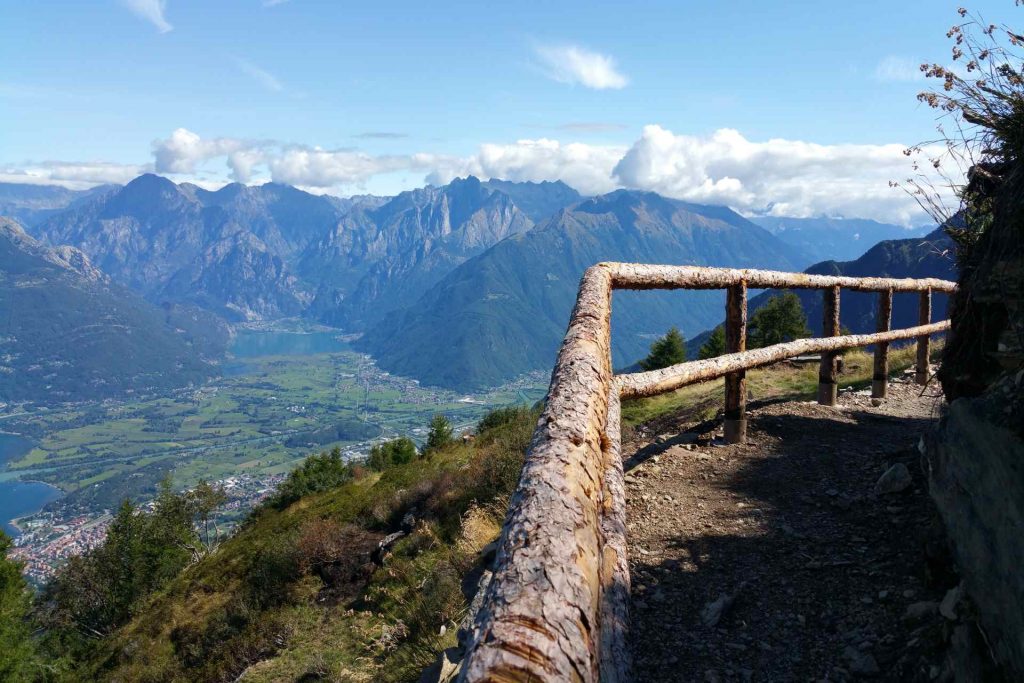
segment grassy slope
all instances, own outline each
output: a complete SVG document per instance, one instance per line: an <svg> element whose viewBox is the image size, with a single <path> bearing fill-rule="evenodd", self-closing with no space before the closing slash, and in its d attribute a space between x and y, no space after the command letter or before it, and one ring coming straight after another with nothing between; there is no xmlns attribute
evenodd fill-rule
<svg viewBox="0 0 1024 683"><path fill-rule="evenodd" d="M455 644L455 630L466 609L469 590L463 588L464 577L480 563L480 549L495 538L537 415L524 411L510 422L483 432L474 444L455 444L425 460L362 477L337 489L304 498L284 510L266 509L211 556L190 568L140 610L137 617L101 646L75 675L81 680L155 681L231 681L303 680L414 681L440 651ZM341 555L354 558L372 548L380 537L402 526L402 517L411 510L418 520L412 532L395 545L385 562L367 575L332 581L309 569L308 545L302 541L317 524L333 524L333 534L350 540ZM721 381L688 387L670 394L623 404L626 425L634 425L686 412L696 420L712 417L721 407ZM778 365L748 373L748 387L755 398L812 398L817 380L817 365L794 367ZM870 384L871 356L863 351L850 351L840 385L860 387ZM898 373L913 363L913 344L891 352L891 372Z"/></svg>
<svg viewBox="0 0 1024 683"><path fill-rule="evenodd" d="M266 509L212 555L191 567L141 609L134 620L97 648L93 657L70 678L74 680L159 681L229 681L244 673L244 681L317 680L415 680L440 650L455 644L455 632L468 604L461 579L478 562L480 549L495 537L537 415L523 410L513 421L482 433L473 445L455 444L427 458L377 474L367 474L340 488L301 499L285 510ZM309 532L327 524L332 538L344 536L352 547L335 548L337 565L366 554L382 536L401 527L403 515L411 511L418 518L414 530L393 547L382 567L333 581L309 566Z"/></svg>

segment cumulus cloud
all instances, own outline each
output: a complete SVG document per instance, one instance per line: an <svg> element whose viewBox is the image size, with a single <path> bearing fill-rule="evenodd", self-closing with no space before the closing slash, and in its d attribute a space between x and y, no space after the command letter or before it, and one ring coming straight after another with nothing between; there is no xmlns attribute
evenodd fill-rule
<svg viewBox="0 0 1024 683"><path fill-rule="evenodd" d="M574 85L579 84L591 89L623 89L628 83L627 77L618 71L614 58L573 45L557 45L536 47L536 52L548 77L558 82Z"/></svg>
<svg viewBox="0 0 1024 683"><path fill-rule="evenodd" d="M869 218L906 224L921 217L921 212L912 198L888 185L891 180L904 180L911 172L910 162L903 152L904 145L825 145L781 139L752 143L736 130L720 129L708 138L678 135L657 125L649 125L612 171L614 178L624 186L651 190L673 197L701 203L722 204L747 213L767 213L771 215L805 217L824 215Z"/></svg>
<svg viewBox="0 0 1024 683"><path fill-rule="evenodd" d="M483 144L473 156L457 159L438 159L436 168L428 177L428 181L435 183L447 182L456 177L470 174L488 178L492 177L518 181L562 180L585 194L599 194L615 189L616 184L612 177L612 170L625 151L625 147L573 143L565 144L553 139L542 138L537 140L524 139L511 144Z"/></svg>
<svg viewBox="0 0 1024 683"><path fill-rule="evenodd" d="M904 57L890 55L880 60L875 69L874 74L875 79L884 82L911 82L924 80L924 76L920 69L922 61Z"/></svg>
<svg viewBox="0 0 1024 683"><path fill-rule="evenodd" d="M236 57L232 59L240 70L269 91L280 92L284 90L284 85L279 79L269 72L247 60Z"/></svg>
<svg viewBox="0 0 1024 683"><path fill-rule="evenodd" d="M222 164L230 179L241 182L270 179L319 192L346 193L386 174L402 174L402 190L418 175L428 183L441 184L466 175L522 181L561 180L590 196L622 187L645 190L688 201L728 206L746 214L806 217L820 216L867 218L910 225L926 218L911 196L888 185L914 173L901 144L822 145L804 141L779 139L752 142L736 130L721 129L708 136L679 135L658 125L648 125L631 145L588 144L545 138L483 144L472 154L461 156L426 153L375 155L356 149L330 149L272 141L225 137L207 138L180 127L167 138L153 142L153 165L45 162L26 169L5 169L8 174L26 173L24 182L125 182L145 170L187 176L189 180L223 178L210 164ZM932 157L937 150L925 150Z"/></svg>
<svg viewBox="0 0 1024 683"><path fill-rule="evenodd" d="M411 168L415 165L411 157L397 156L374 156L354 150L326 150L315 148L290 148L267 162L274 181L309 187L329 187L343 185L359 185L377 175Z"/></svg>
<svg viewBox="0 0 1024 683"><path fill-rule="evenodd" d="M138 16L154 25L160 33L165 33L171 31L174 27L165 19L165 8L166 4L165 0L121 0L123 5Z"/></svg>
<svg viewBox="0 0 1024 683"><path fill-rule="evenodd" d="M168 138L154 142L153 149L156 171L160 173L193 174L206 162L223 158L230 170L231 179L240 182L250 182L258 168L266 167L274 181L311 188L324 188L363 183L375 175L413 168L424 168L423 164L432 163L436 157L418 163L415 156L375 156L356 150L347 149L327 150L317 147L285 144L277 141L253 140L226 137L204 138L187 129L178 128Z"/></svg>
<svg viewBox="0 0 1024 683"><path fill-rule="evenodd" d="M172 132L170 138L153 142L154 168L159 173L192 174L202 162L221 157L227 157L228 163L232 170L232 177L240 182L246 182L250 179L252 166L262 161L261 144L232 138L221 138L203 139L197 134L184 128L179 128Z"/></svg>

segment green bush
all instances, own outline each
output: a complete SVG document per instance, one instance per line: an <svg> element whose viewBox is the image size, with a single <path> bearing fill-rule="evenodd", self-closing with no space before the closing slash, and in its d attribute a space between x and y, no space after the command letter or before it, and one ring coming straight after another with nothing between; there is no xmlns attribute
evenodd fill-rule
<svg viewBox="0 0 1024 683"><path fill-rule="evenodd" d="M382 471L390 467L410 463L419 456L415 443L407 437L401 437L384 443L373 446L367 461L367 466L374 471Z"/></svg>
<svg viewBox="0 0 1024 683"><path fill-rule="evenodd" d="M350 481L353 477L353 466L342 459L340 450L336 447L330 451L308 457L301 465L290 473L271 500L271 504L281 510L303 496L337 487Z"/></svg>

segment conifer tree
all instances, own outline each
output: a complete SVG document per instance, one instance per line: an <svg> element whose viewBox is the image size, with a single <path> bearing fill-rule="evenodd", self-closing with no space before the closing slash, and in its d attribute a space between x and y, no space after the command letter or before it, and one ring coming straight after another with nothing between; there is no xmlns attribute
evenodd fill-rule
<svg viewBox="0 0 1024 683"><path fill-rule="evenodd" d="M436 450L445 446L453 441L453 429L448 419L442 414L435 414L430 424L430 428L425 448L426 453Z"/></svg>
<svg viewBox="0 0 1024 683"><path fill-rule="evenodd" d="M717 357L726 353L726 345L724 329L722 325L715 327L709 337L701 347L699 351L699 359L703 360Z"/></svg>
<svg viewBox="0 0 1024 683"><path fill-rule="evenodd" d="M640 367L646 371L659 369L686 361L686 353L685 340L677 327L673 326L664 337L660 338L652 344L649 355L639 363Z"/></svg>
<svg viewBox="0 0 1024 683"><path fill-rule="evenodd" d="M771 297L765 305L753 313L748 324L748 349L760 348L811 336L811 333L807 326L807 320L798 296L791 292L786 292L781 295Z"/></svg>

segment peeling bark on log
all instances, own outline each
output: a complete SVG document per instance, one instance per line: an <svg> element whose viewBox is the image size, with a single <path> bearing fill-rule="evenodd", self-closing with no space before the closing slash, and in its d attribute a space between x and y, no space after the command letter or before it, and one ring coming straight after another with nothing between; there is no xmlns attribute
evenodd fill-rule
<svg viewBox="0 0 1024 683"><path fill-rule="evenodd" d="M605 449L605 472L601 527L603 544L601 573L602 593L600 620L600 683L625 683L631 680L631 656L626 641L629 623L630 579L627 552L627 541L625 485L621 455L621 420L620 399L613 390L609 398L609 402Z"/></svg>
<svg viewBox="0 0 1024 683"><path fill-rule="evenodd" d="M928 335L923 335L918 338L916 360L916 368L915 377L916 383L923 386L927 384L928 378L930 347L930 339ZM926 289L920 293L919 306L919 325L924 325L929 323L931 319L931 289Z"/></svg>
<svg viewBox="0 0 1024 683"><path fill-rule="evenodd" d="M932 278L920 279L867 278L813 275L775 271L639 264L609 262L601 264L612 271L614 287L618 289L715 289L724 288L746 282L748 288L777 288L781 289L838 287L855 291L882 291L890 289L896 292L916 292L929 287L934 291L951 292L956 289L956 283Z"/></svg>
<svg viewBox="0 0 1024 683"><path fill-rule="evenodd" d="M597 265L585 273L571 320L552 378L547 405L540 418L503 531L494 573L460 680L467 681L597 681L599 668L601 580L601 504L606 472L603 447L612 377L610 358L610 312L611 278L608 269Z"/></svg>
<svg viewBox="0 0 1024 683"><path fill-rule="evenodd" d="M837 398L837 356L835 351L822 351L819 370L818 403L827 406L835 406ZM823 317L822 338L838 337L840 330L840 286L834 286L823 290Z"/></svg>
<svg viewBox="0 0 1024 683"><path fill-rule="evenodd" d="M616 380L621 390L621 398L626 399L652 396L674 390L693 383L714 379L740 369L752 369L794 356L870 345L882 341L893 341L944 332L949 329L950 324L948 320L927 325L873 334L803 339L735 354L729 354L713 359L688 362L658 370L617 376Z"/></svg>
<svg viewBox="0 0 1024 683"><path fill-rule="evenodd" d="M746 442L746 419L745 414L746 394L745 369L726 375L725 386L724 437L726 443L732 444ZM727 354L746 351L747 302L747 288L744 282L728 288L726 310L726 328L725 333Z"/></svg>
<svg viewBox="0 0 1024 683"><path fill-rule="evenodd" d="M872 398L885 398L887 394L888 372L888 342L880 342L875 345L873 369ZM891 326L891 317L893 294L892 290L885 290L879 294L879 299L877 315L877 331L881 333L889 331Z"/></svg>

